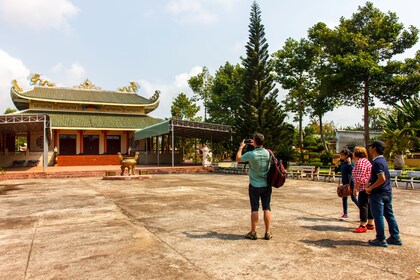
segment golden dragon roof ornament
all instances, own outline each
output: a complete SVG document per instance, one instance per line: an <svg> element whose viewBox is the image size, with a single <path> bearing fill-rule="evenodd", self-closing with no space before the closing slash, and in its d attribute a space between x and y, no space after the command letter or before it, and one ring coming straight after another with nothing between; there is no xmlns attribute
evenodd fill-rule
<svg viewBox="0 0 420 280"><path fill-rule="evenodd" d="M125 86L117 89L118 91L123 92L138 92L139 88L140 90L140 85L136 82L130 82L130 85L129 86Z"/></svg>
<svg viewBox="0 0 420 280"><path fill-rule="evenodd" d="M75 86L74 87L74 88L85 89L102 90L102 88L97 86L93 84L90 80L87 79L79 85Z"/></svg>
<svg viewBox="0 0 420 280"><path fill-rule="evenodd" d="M32 73L28 76L28 79L31 85L43 86L54 87L55 85L55 83L50 82L47 80L43 80L40 78L40 74Z"/></svg>
<svg viewBox="0 0 420 280"><path fill-rule="evenodd" d="M23 90L18 84L16 79L14 80L12 80L12 86L14 90L18 92L22 92Z"/></svg>

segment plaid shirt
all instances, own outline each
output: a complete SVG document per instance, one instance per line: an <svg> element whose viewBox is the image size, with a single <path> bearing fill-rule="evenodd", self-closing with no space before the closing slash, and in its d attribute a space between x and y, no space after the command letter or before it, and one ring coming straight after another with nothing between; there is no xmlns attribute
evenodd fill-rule
<svg viewBox="0 0 420 280"><path fill-rule="evenodd" d="M359 185L358 191L362 191L366 189L368 184L371 173L372 165L367 158L359 158L353 170L352 175L355 182L356 183L360 183L360 187Z"/></svg>

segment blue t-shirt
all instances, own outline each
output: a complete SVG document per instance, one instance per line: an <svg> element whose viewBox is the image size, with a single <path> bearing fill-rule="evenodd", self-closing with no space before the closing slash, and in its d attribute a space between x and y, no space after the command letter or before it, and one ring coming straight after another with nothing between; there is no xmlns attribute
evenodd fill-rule
<svg viewBox="0 0 420 280"><path fill-rule="evenodd" d="M385 174L386 179L384 183L378 187L372 189L372 193L391 193L392 191L392 187L390 181L390 174L389 172L387 163L385 158L381 155L373 159L372 166L371 176L370 180L370 184L371 184L375 183L378 179L378 175L383 174Z"/></svg>
<svg viewBox="0 0 420 280"><path fill-rule="evenodd" d="M241 161L245 162L249 162L249 172L250 184L254 187L267 187L267 177L269 166L269 152L264 148L255 148L254 150L244 153L241 157Z"/></svg>

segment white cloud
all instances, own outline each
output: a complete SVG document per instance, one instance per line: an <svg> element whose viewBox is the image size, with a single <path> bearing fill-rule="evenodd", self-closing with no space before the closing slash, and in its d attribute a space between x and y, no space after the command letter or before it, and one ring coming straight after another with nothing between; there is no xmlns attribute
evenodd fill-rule
<svg viewBox="0 0 420 280"><path fill-rule="evenodd" d="M179 22L184 23L189 23L210 24L218 21L219 13L230 10L238 0L193 0L195 1L187 0L170 0L166 6L168 11L176 16Z"/></svg>
<svg viewBox="0 0 420 280"><path fill-rule="evenodd" d="M84 67L78 63L73 63L70 68L66 70L65 71L66 84L73 85L77 85L83 82L86 78L86 71Z"/></svg>
<svg viewBox="0 0 420 280"><path fill-rule="evenodd" d="M63 67L62 63L59 63L55 65L51 68L52 73L53 72L54 73L58 73L62 71Z"/></svg>
<svg viewBox="0 0 420 280"><path fill-rule="evenodd" d="M36 0L38 1L30 0L0 0L0 15L6 22L34 30L61 29L61 28L68 29L69 27L68 20L78 13L79 9L68 0Z"/></svg>
<svg viewBox="0 0 420 280"><path fill-rule="evenodd" d="M186 94L190 98L194 95L188 84L188 79L191 77L196 75L202 71L202 67L196 67L192 68L188 73L181 73L175 76L172 82L168 84L157 84L144 80L138 81L141 87L140 88L139 94L147 98L149 98L154 94L155 90L160 90L161 94L160 99L160 103L157 109L149 115L159 118L169 118L171 115L171 106L174 99L182 92ZM203 110L202 104L198 104L202 108Z"/></svg>
<svg viewBox="0 0 420 280"><path fill-rule="evenodd" d="M70 87L81 84L87 77L87 74L85 69L80 63L76 62L69 67L65 67L62 63L58 63L52 67L51 67L50 71L53 76L55 80L51 80L54 82L60 87Z"/></svg>
<svg viewBox="0 0 420 280"><path fill-rule="evenodd" d="M0 115L8 108L15 108L10 96L11 81L15 79L18 81L19 86L25 89L29 86L27 78L30 72L20 59L15 58L11 56L6 52L0 49L0 105Z"/></svg>

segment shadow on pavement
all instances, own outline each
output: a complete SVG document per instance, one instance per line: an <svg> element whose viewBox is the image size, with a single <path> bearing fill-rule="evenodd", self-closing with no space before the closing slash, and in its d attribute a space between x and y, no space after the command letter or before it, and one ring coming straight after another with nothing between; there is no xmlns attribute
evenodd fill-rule
<svg viewBox="0 0 420 280"><path fill-rule="evenodd" d="M244 239L244 235L233 234L219 233L214 231L206 232L199 231L197 232L181 232L187 237L196 239L207 238L215 238L223 240L242 240Z"/></svg>
<svg viewBox="0 0 420 280"><path fill-rule="evenodd" d="M318 240L299 240L302 242L311 245L319 247L330 248L336 248L339 246L369 246L368 242L363 241L349 240L337 240L325 239L322 239Z"/></svg>
<svg viewBox="0 0 420 280"><path fill-rule="evenodd" d="M325 222L337 221L337 219L333 218L314 217L298 217L295 219L300 220L316 222L326 221Z"/></svg>
<svg viewBox="0 0 420 280"><path fill-rule="evenodd" d="M340 226L324 225L315 225L313 226L301 226L302 228L319 231L326 231L343 232L351 232L355 229L353 228Z"/></svg>

